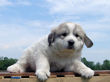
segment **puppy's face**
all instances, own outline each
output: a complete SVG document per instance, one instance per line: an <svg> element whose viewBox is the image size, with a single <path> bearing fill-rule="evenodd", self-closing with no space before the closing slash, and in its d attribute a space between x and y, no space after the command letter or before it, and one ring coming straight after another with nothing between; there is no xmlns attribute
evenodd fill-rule
<svg viewBox="0 0 110 82"><path fill-rule="evenodd" d="M87 47L91 47L93 45L92 41L88 38L83 30L80 25L79 25L72 23L62 23L64 24L60 24L59 26L52 30L52 31L48 38L49 46L52 46L59 50L68 50L68 51L72 50L75 51L73 50L77 51L81 50L84 44L85 43Z"/></svg>

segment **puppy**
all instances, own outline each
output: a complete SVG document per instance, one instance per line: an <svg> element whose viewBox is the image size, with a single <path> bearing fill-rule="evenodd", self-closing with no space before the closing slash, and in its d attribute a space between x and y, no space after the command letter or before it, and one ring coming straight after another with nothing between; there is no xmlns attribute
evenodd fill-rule
<svg viewBox="0 0 110 82"><path fill-rule="evenodd" d="M89 68L82 63L81 60L81 53L84 43L88 48L91 47L93 44L91 40L90 40L83 30L80 25L70 22L65 22L67 23L63 23L58 26L54 28L48 36L46 36L40 40L36 43L29 47L25 50L24 49L24 53L20 59L16 63L12 65L7 68L7 71L12 72L18 72L20 73L25 72L27 67L29 67L33 70L34 70L37 77L41 80L47 80L50 75L50 71L52 72L59 71L63 70L67 72L75 72L86 78L89 78L93 76L94 75L94 71Z"/></svg>

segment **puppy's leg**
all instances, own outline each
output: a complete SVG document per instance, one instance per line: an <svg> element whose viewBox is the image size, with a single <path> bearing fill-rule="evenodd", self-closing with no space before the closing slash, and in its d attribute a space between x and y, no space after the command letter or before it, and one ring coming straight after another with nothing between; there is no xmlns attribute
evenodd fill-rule
<svg viewBox="0 0 110 82"><path fill-rule="evenodd" d="M93 76L94 75L94 71L89 68L82 63L81 61L77 60L75 61L74 62L74 72L81 74L81 76L86 77L84 78L89 78Z"/></svg>
<svg viewBox="0 0 110 82"><path fill-rule="evenodd" d="M7 70L7 71L12 72L21 73L25 72L27 65L27 56L28 58L27 54L28 56L27 52L24 52L23 56L14 64L8 67Z"/></svg>
<svg viewBox="0 0 110 82"><path fill-rule="evenodd" d="M37 59L36 64L36 73L35 73L37 76L39 80L43 80L43 81L47 79L48 79L48 78L50 75L50 67L47 57L43 56L45 55L40 54L39 58L38 56L39 59Z"/></svg>
<svg viewBox="0 0 110 82"><path fill-rule="evenodd" d="M12 65L7 68L7 71L10 72L22 73L26 71L25 70L23 66L20 64L16 63Z"/></svg>
<svg viewBox="0 0 110 82"><path fill-rule="evenodd" d="M71 65L67 65L64 69L65 72L73 72L74 70L74 65L72 63Z"/></svg>

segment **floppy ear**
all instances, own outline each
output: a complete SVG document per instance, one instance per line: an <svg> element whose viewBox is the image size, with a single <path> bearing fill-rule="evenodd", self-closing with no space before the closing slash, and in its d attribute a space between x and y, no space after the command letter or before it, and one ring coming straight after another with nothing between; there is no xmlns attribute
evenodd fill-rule
<svg viewBox="0 0 110 82"><path fill-rule="evenodd" d="M48 35L48 41L50 47L51 45L55 40L55 32L51 33Z"/></svg>
<svg viewBox="0 0 110 82"><path fill-rule="evenodd" d="M84 42L87 47L88 48L89 48L93 46L93 43L87 35L86 37L86 33L84 37Z"/></svg>

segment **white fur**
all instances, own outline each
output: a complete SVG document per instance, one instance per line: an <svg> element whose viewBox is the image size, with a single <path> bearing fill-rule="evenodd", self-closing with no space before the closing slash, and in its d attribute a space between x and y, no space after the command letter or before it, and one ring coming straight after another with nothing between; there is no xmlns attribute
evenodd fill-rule
<svg viewBox="0 0 110 82"><path fill-rule="evenodd" d="M10 72L19 72L21 73L26 71L27 66L30 66L34 71L35 69L35 73L40 80L46 80L50 75L50 69L51 71L62 70L60 69L64 68L64 71L73 71L78 73L87 78L92 77L94 75L94 71L84 65L81 61L81 53L82 47L84 43L85 42L79 41L73 36L72 32L70 32L68 36L63 40L59 39L56 40L55 43L52 44L52 48L51 46L48 46L48 36L45 37L40 40L36 43L29 47L25 50L23 55L15 64L8 67L7 70ZM67 43L66 43L69 39L73 39L75 42L75 46L76 50L65 50L65 46L67 46ZM75 24L71 23L69 23L68 26L70 30L74 29L72 27L74 26L75 28Z"/></svg>

